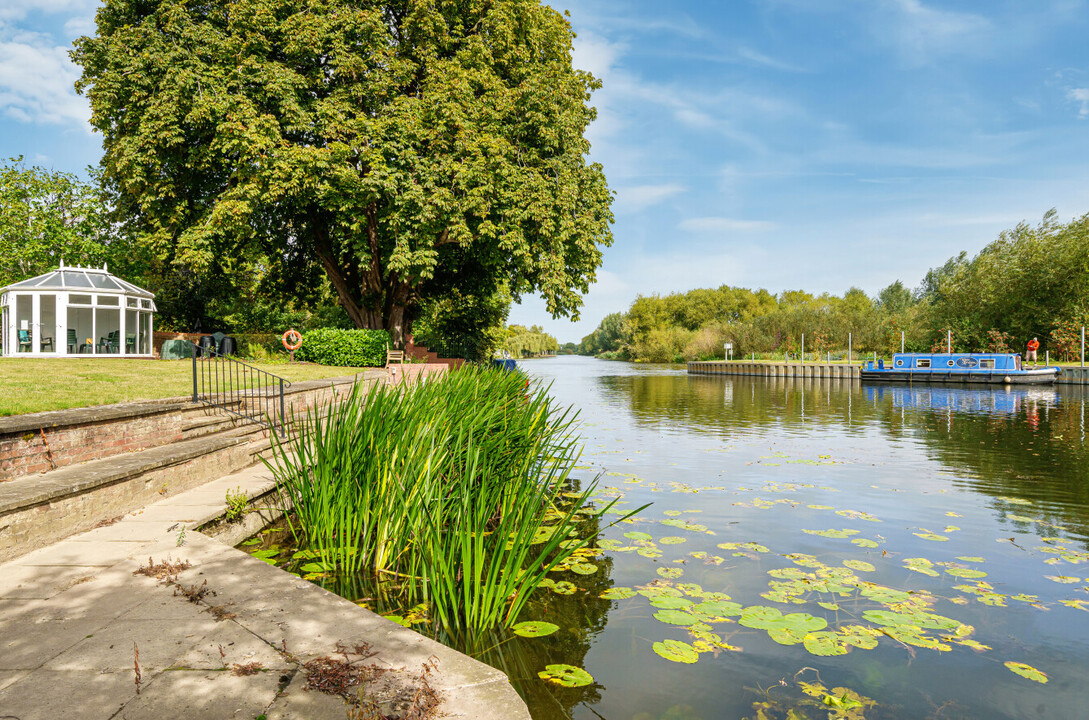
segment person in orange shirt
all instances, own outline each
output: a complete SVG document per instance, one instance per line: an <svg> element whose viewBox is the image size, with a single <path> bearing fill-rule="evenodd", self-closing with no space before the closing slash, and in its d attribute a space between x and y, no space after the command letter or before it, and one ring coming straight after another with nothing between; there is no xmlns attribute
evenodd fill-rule
<svg viewBox="0 0 1089 720"><path fill-rule="evenodd" d="M1039 340L1035 337L1027 343L1026 362L1032 360L1035 366L1037 363L1037 352L1039 345Z"/></svg>

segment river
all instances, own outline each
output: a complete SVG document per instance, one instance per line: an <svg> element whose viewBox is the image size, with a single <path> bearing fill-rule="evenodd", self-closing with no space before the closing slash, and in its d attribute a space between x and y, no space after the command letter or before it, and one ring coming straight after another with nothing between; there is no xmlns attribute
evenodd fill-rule
<svg viewBox="0 0 1089 720"><path fill-rule="evenodd" d="M1085 391L1080 387L993 390L863 385L847 381L690 376L681 368L562 357L518 363L526 374L548 384L557 401L579 408L585 451L579 475L585 483L599 476L599 505L615 497L628 509L652 503L631 522L608 527L619 515L601 515L603 552L592 575L568 578L580 589L572 596L553 595L533 609L535 616L562 626L554 635L481 650L477 655L507 669L539 719L680 720L804 718L1072 718L1089 716L1085 675L1089 665L1089 467L1085 442ZM585 668L595 682L567 689L535 678L544 663L567 663Z"/></svg>

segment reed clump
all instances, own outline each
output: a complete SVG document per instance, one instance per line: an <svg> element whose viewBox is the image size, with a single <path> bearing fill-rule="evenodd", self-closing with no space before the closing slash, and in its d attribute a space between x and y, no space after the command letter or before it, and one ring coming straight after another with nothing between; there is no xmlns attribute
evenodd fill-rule
<svg viewBox="0 0 1089 720"><path fill-rule="evenodd" d="M298 543L316 554L325 569L339 573L363 573L400 584L408 602L427 602L436 631L462 636L512 624L545 574L590 540L573 536L575 527L589 510L595 482L575 493L569 476L582 450L572 427L576 413L557 406L544 388L530 385L522 375L472 366L450 373L440 380L406 386L376 386L365 392L357 386L345 402L329 402L310 411L291 439L274 444L275 459L267 464L277 479L282 496L293 508L289 523Z"/></svg>

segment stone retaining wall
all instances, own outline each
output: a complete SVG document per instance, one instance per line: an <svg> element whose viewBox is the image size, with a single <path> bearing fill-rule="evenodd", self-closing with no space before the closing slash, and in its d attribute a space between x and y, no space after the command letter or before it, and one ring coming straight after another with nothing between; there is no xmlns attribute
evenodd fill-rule
<svg viewBox="0 0 1089 720"><path fill-rule="evenodd" d="M731 375L740 375L774 377L817 378L858 379L860 367L856 365L816 363L779 363L710 361L687 363L688 374Z"/></svg>

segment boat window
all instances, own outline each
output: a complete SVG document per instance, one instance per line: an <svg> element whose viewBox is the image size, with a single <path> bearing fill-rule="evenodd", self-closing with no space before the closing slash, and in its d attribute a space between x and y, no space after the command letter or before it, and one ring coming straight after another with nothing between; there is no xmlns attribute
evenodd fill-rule
<svg viewBox="0 0 1089 720"><path fill-rule="evenodd" d="M992 369L995 368L995 359L991 358L992 359L980 359L979 366L982 370L984 368L988 368Z"/></svg>
<svg viewBox="0 0 1089 720"><path fill-rule="evenodd" d="M902 367L903 365L903 360L898 360L900 359L896 360L896 366L898 367Z"/></svg>
<svg viewBox="0 0 1089 720"><path fill-rule="evenodd" d="M954 367L956 365L955 364L954 360L951 359L947 361L947 365L950 367Z"/></svg>
<svg viewBox="0 0 1089 720"><path fill-rule="evenodd" d="M930 358L922 359L921 358L916 360L916 367L923 368L928 368L931 366L931 362Z"/></svg>

